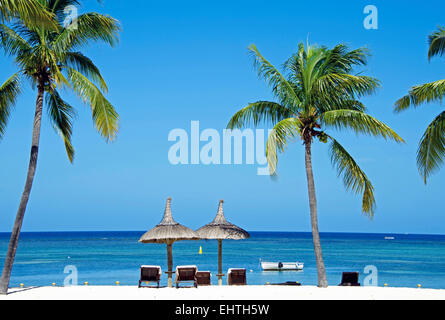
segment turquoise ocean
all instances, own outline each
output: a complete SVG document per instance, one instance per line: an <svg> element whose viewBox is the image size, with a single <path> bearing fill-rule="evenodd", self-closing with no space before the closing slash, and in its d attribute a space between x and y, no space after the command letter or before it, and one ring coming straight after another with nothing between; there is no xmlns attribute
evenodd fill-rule
<svg viewBox="0 0 445 320"><path fill-rule="evenodd" d="M87 281L91 285L114 285L117 280L122 285L137 285L139 278L139 269L141 265L160 265L163 271L167 271L166 246L161 244L138 244L138 239L144 232L76 232L22 233L10 285L16 287L22 283L26 286L49 286L53 283L63 285L66 277L70 275L74 267L77 271L79 285ZM420 284L425 288L436 288L445 289L445 235L378 234L322 233L321 238L329 285L339 285L342 271L359 271L362 284L366 283L369 275L366 271L370 270L378 286L387 285L397 287L415 287ZM229 240L223 242L223 269L226 274L228 268L247 268L247 284L257 285L290 281L297 281L305 285L317 285L317 275L311 233L251 232L251 239L237 241ZM174 268L178 265L197 265L199 270L212 272L212 284L217 284L217 242L211 240L176 242L173 246L173 258ZM300 261L305 263L304 271L263 272L260 267L260 258L265 261L288 262ZM9 234L0 232L0 266L2 268L9 240ZM166 285L167 276L163 273L161 285ZM201 246L203 254L198 254Z"/></svg>

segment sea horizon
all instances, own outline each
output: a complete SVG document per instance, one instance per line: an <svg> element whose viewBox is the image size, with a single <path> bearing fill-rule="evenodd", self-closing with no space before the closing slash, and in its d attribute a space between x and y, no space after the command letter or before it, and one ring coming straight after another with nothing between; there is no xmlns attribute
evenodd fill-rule
<svg viewBox="0 0 445 320"><path fill-rule="evenodd" d="M22 232L11 280L11 287L17 287L22 283L26 286L49 286L53 283L61 287L74 267L78 276L78 285L87 282L91 285L115 285L117 280L122 285L137 285L140 265L160 265L163 271L167 270L166 246L162 244L144 244L137 242L145 231L79 231L65 232ZM321 236L328 280L330 285L339 285L342 272L355 271L360 273L360 281L362 285L369 285L403 287L415 287L419 284L426 288L445 289L445 235L385 233L347 233L323 232ZM295 281L305 285L317 285L317 272L311 232L269 232L253 231L250 238L245 240L223 240L223 268L224 274L230 268L245 268L247 272L247 283L253 285L263 285L267 283L282 283L288 281ZM199 270L212 272L212 284L217 285L217 240L196 240L194 241L178 241L173 244L173 266L184 265L196 265ZM291 262L297 261L305 263L304 270L300 272L264 272L260 266L260 258L264 261ZM9 233L0 233L0 268L3 263L9 239ZM166 285L167 276L163 274L161 278L161 285ZM201 247L203 254L199 254Z"/></svg>
<svg viewBox="0 0 445 320"><path fill-rule="evenodd" d="M355 234L378 235L388 235L390 236L395 235L428 236L445 236L445 234L437 233L429 233L407 232L365 232L343 231L320 231L319 233L320 235L337 234ZM147 231L139 230L64 230L60 231L21 231L21 235L26 234L33 234L46 233L48 234L67 233L121 233L125 232L130 233L144 233ZM251 233L271 233L294 234L302 234L306 233L311 234L313 233L310 231L280 231L274 230L270 231L262 230L250 230L246 229L247 232ZM0 235L10 235L11 232L4 231L0 231Z"/></svg>

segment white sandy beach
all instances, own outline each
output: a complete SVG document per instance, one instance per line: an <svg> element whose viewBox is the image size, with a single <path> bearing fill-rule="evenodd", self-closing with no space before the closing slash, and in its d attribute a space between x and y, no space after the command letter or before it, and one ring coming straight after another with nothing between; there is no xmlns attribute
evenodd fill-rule
<svg viewBox="0 0 445 320"><path fill-rule="evenodd" d="M367 287L340 287L334 286L324 289L313 286L292 287L288 286L216 286L193 288L159 288L138 288L134 286L74 286L72 287L46 287L15 289L11 289L7 296L0 296L0 300L395 300L445 300L445 290L415 288Z"/></svg>

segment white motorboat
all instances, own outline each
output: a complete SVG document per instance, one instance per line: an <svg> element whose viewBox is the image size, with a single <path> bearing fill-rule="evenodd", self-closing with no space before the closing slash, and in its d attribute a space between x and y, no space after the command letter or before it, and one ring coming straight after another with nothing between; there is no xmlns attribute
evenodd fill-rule
<svg viewBox="0 0 445 320"><path fill-rule="evenodd" d="M304 267L304 263L300 262L267 262L260 260L261 268L262 266L263 271L296 271L303 270Z"/></svg>

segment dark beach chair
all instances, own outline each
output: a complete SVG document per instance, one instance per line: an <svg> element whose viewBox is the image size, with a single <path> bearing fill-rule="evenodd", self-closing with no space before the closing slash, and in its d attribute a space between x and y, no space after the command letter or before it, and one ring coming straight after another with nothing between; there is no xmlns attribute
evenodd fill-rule
<svg viewBox="0 0 445 320"><path fill-rule="evenodd" d="M143 287L151 287L146 285L151 282L156 282L157 284L157 288L159 288L159 285L162 272L160 266L141 266L140 271L141 269L141 274L138 287L140 288ZM146 284L144 285L141 284Z"/></svg>
<svg viewBox="0 0 445 320"><path fill-rule="evenodd" d="M301 286L301 283L294 281L289 281L282 283L277 283L271 284L269 285L284 286Z"/></svg>
<svg viewBox="0 0 445 320"><path fill-rule="evenodd" d="M198 271L195 276L196 276L197 285L200 286L206 286L211 285L211 275L210 271Z"/></svg>
<svg viewBox="0 0 445 320"><path fill-rule="evenodd" d="M229 285L247 285L246 276L246 269L236 269L232 268L228 270L227 278L228 284Z"/></svg>
<svg viewBox="0 0 445 320"><path fill-rule="evenodd" d="M197 266L177 266L176 271L176 277L175 281L176 285L176 288L179 288L179 283L184 282L193 282L193 286L196 288L198 284L197 283L196 273L198 272Z"/></svg>
<svg viewBox="0 0 445 320"><path fill-rule="evenodd" d="M343 272L342 277L341 284L338 285L340 286L360 286L359 279L359 272Z"/></svg>

